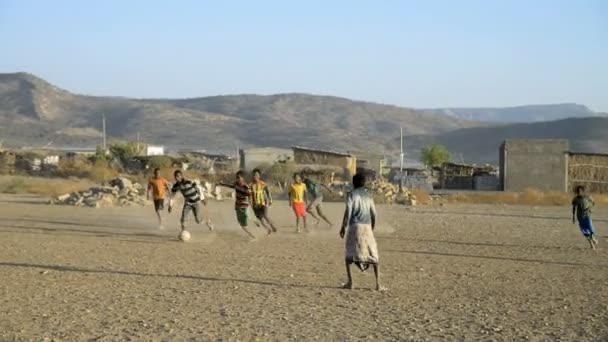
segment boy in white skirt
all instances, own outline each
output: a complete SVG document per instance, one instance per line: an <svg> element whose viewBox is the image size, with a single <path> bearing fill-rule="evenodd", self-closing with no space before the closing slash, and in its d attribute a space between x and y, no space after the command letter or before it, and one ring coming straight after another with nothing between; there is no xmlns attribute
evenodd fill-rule
<svg viewBox="0 0 608 342"><path fill-rule="evenodd" d="M350 289L354 288L351 271L351 265L354 263L363 271L367 270L371 264L373 268L376 282L376 290L382 291L387 289L380 284L379 275L379 258L377 246L373 232L376 224L377 214L372 196L365 189L366 177L362 174L358 174L353 177L353 190L347 194L346 205L342 227L340 231L340 238L346 237L345 248L345 262L348 279L348 281L343 288Z"/></svg>

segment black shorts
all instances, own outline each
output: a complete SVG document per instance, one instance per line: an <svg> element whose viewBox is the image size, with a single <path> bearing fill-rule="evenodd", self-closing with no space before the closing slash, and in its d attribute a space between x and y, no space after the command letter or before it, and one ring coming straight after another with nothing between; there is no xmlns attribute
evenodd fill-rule
<svg viewBox="0 0 608 342"><path fill-rule="evenodd" d="M164 210L164 206L165 200L163 199L156 199L152 202L154 202L154 205L155 211L160 211Z"/></svg>
<svg viewBox="0 0 608 342"><path fill-rule="evenodd" d="M266 217L267 215L267 207L264 206L264 207L253 208L254 213L256 217L256 218L261 219Z"/></svg>

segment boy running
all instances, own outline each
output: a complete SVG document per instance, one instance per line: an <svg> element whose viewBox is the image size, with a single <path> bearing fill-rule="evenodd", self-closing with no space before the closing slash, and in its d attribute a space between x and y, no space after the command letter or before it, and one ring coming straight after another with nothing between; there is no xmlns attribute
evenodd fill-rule
<svg viewBox="0 0 608 342"><path fill-rule="evenodd" d="M308 231L306 217L306 201L305 194L307 189L305 184L302 181L301 174L295 173L293 177L294 181L290 188L289 193L289 204L292 208L295 214L296 218L296 233L300 233L300 219L302 220L303 226L306 231Z"/></svg>
<svg viewBox="0 0 608 342"><path fill-rule="evenodd" d="M575 224L577 220L581 231L589 243L591 248L595 250L598 243L597 239L595 237L595 233L591 217L591 211L595 204L591 197L585 194L585 187L581 185L577 186L575 191L576 195L572 201L572 212L573 216L572 219Z"/></svg>
<svg viewBox="0 0 608 342"><path fill-rule="evenodd" d="M158 219L159 225L159 229L163 230L163 222L161 214L161 211L164 210L164 206L166 198L166 194L170 191L169 187L169 183L160 174L160 168L154 168L154 177L149 179L146 195L148 201L150 198L150 192L152 192L152 196L154 205L154 209Z"/></svg>
<svg viewBox="0 0 608 342"><path fill-rule="evenodd" d="M307 211L316 221L316 226L319 226L321 219L326 222L331 229L332 224L323 213L322 209L323 195L319 187L321 186L325 188L330 192L334 192L330 188L323 184L319 184L309 177L307 176L304 180L308 195L310 196L309 203L307 207ZM317 214L313 213L316 209Z"/></svg>
<svg viewBox="0 0 608 342"><path fill-rule="evenodd" d="M206 205L206 202L197 184L193 181L184 178L182 173L179 169L174 172L175 183L171 190L171 197L174 197L177 192L180 191L184 199L184 203L180 220L182 231L186 230L185 222L191 211L193 213L196 223L198 224L202 223L200 202ZM214 230L210 219L207 219L206 224L210 231ZM171 198L169 206L169 212L171 212L173 200Z"/></svg>
<svg viewBox="0 0 608 342"><path fill-rule="evenodd" d="M235 199L235 209L237 220L242 229L253 239L256 237L248 230L248 210L251 197L252 196L250 186L246 182L244 178L244 172L239 170L236 174L236 178L234 184L228 184L220 182L220 185L234 189L236 194Z"/></svg>
<svg viewBox="0 0 608 342"><path fill-rule="evenodd" d="M277 229L268 217L268 209L272 204L272 198L267 184L261 180L261 173L259 169L253 169L253 181L251 186L253 201L253 208L254 214L270 235L273 232L277 232Z"/></svg>

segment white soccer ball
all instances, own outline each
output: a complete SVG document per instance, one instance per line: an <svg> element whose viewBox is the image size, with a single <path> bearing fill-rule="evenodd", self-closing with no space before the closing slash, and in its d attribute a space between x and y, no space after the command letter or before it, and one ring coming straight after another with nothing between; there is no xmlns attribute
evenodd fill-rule
<svg viewBox="0 0 608 342"><path fill-rule="evenodd" d="M184 230L182 230L179 236L179 239L184 242L189 241L191 237L190 233L188 231Z"/></svg>

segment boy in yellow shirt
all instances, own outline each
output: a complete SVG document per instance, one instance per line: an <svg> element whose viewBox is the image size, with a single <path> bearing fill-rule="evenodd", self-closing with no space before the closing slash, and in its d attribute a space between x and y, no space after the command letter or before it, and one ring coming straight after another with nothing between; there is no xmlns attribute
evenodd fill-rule
<svg viewBox="0 0 608 342"><path fill-rule="evenodd" d="M308 231L306 217L306 201L305 194L307 190L306 185L302 182L302 178L299 173L294 173L294 182L291 186L289 192L289 204L294 211L296 218L296 232L299 233L300 231L300 219L302 220L303 226L306 231Z"/></svg>

